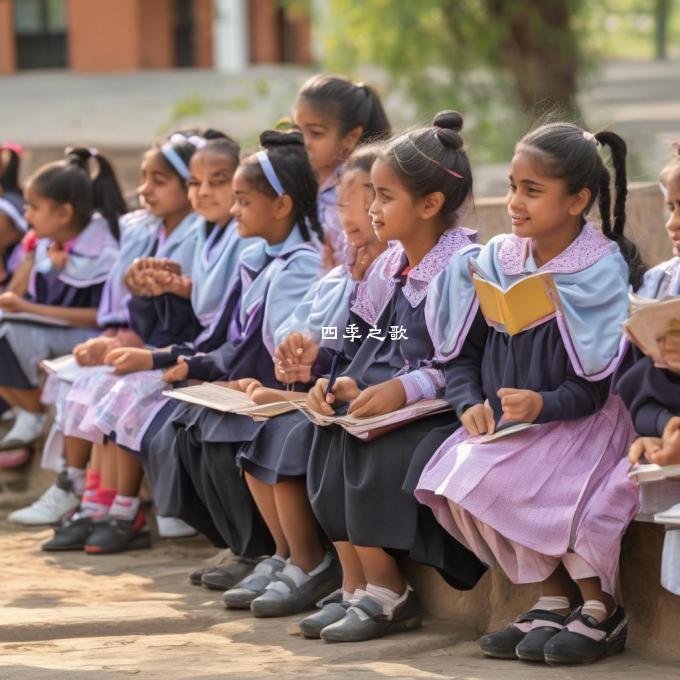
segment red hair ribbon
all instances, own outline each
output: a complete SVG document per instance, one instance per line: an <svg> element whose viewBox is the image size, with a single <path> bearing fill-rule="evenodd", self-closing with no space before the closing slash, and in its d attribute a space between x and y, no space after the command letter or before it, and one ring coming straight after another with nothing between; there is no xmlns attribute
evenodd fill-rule
<svg viewBox="0 0 680 680"><path fill-rule="evenodd" d="M5 150L9 150L14 152L19 155L19 154L23 153L24 150L22 146L16 143L10 142L3 142L0 149Z"/></svg>

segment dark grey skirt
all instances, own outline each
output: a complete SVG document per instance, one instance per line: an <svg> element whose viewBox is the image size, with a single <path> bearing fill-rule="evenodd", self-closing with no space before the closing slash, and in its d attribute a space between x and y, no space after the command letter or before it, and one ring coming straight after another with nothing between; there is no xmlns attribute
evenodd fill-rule
<svg viewBox="0 0 680 680"><path fill-rule="evenodd" d="M452 538L438 523L428 508L419 504L413 493L423 468L437 449L458 427L459 422L451 412L431 416L388 433L370 442L363 442L339 427L314 427L314 436L308 464L307 487L313 510L321 526L332 541L349 541L356 545L382 548L395 555L408 555L414 560L437 568L450 585L460 589L471 589L485 571L484 565L468 550Z"/></svg>
<svg viewBox="0 0 680 680"><path fill-rule="evenodd" d="M237 457L238 465L263 483L271 485L289 479L302 478L306 477L309 454L314 436L314 426L302 413L295 411L272 418L264 423L257 435L252 441L242 445Z"/></svg>
<svg viewBox="0 0 680 680"><path fill-rule="evenodd" d="M234 433L219 432L231 421L241 435L250 430L247 424L254 422L249 418L238 416L223 417L220 413L197 406L182 404L176 407L151 441L146 465L158 509L163 514L180 518L205 535L216 547L230 547L235 554L253 557L272 553L274 545L268 530L259 513L236 462L236 455L243 440L227 441L235 437Z"/></svg>

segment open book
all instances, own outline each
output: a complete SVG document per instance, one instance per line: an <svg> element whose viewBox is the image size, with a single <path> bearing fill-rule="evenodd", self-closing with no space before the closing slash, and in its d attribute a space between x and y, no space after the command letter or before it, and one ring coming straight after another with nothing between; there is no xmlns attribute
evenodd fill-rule
<svg viewBox="0 0 680 680"><path fill-rule="evenodd" d="M506 425L500 425L493 434L487 435L483 435L478 443L485 444L510 436L536 426L536 424L527 422L519 422Z"/></svg>
<svg viewBox="0 0 680 680"><path fill-rule="evenodd" d="M680 478L680 464L661 466L657 464L649 463L638 464L632 465L627 473L629 478L641 483L659 481L671 478Z"/></svg>
<svg viewBox="0 0 680 680"><path fill-rule="evenodd" d="M77 362L74 355L71 354L53 359L48 359L44 360L40 363L40 367L47 373L54 374L61 380L71 383L75 381L81 374L83 369ZM102 366L88 367L88 371L95 369L103 373L112 373L114 369L108 365L100 365Z"/></svg>
<svg viewBox="0 0 680 680"><path fill-rule="evenodd" d="M497 284L489 280L477 264L471 261L470 266L473 282L482 313L489 324L511 335L515 335L532 325L553 315L556 310L555 302L558 298L551 272L543 272L530 275L514 283L505 291Z"/></svg>
<svg viewBox="0 0 680 680"><path fill-rule="evenodd" d="M69 327L71 324L65 320L28 312L8 312L0 311L0 321L15 321L53 326Z"/></svg>
<svg viewBox="0 0 680 680"><path fill-rule="evenodd" d="M668 367L659 349L658 340L667 335L677 336L680 342L680 297L668 297L661 300L649 299L631 293L629 296L631 313L629 318L624 324L624 332L628 337L643 353L651 358L655 365L661 368Z"/></svg>
<svg viewBox="0 0 680 680"><path fill-rule="evenodd" d="M263 420L295 410L301 399L295 398L286 399L266 404L257 404L253 401L243 392L221 385L205 382L200 384L187 387L164 391L163 395L178 400L202 406L222 412L249 416L256 420ZM290 393L296 395L300 393ZM286 393L282 391L282 395Z"/></svg>
<svg viewBox="0 0 680 680"><path fill-rule="evenodd" d="M389 413L377 416L357 417L349 415L335 416L324 415L308 409L304 403L296 403L295 407L302 411L311 421L320 426L338 425L354 436L363 440L369 441L410 422L421 419L430 415L452 410L451 404L442 399L427 399L408 405Z"/></svg>

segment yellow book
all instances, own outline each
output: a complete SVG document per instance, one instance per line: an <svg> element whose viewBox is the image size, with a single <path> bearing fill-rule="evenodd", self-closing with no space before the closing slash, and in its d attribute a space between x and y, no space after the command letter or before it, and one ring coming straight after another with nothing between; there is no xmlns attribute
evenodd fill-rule
<svg viewBox="0 0 680 680"><path fill-rule="evenodd" d="M478 269L472 272L472 279L482 313L489 324L508 333L512 336L554 315L558 299L557 292L550 272L542 272L525 277L513 284L505 291L498 285L485 279Z"/></svg>

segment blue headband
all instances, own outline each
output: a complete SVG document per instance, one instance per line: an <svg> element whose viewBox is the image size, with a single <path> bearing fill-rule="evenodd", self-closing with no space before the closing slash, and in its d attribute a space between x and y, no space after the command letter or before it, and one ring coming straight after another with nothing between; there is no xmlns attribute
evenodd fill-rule
<svg viewBox="0 0 680 680"><path fill-rule="evenodd" d="M178 153L173 147L171 143L167 142L162 145L160 150L162 154L183 179L188 179L190 175L189 169L187 165Z"/></svg>
<svg viewBox="0 0 680 680"><path fill-rule="evenodd" d="M286 193L275 171L266 151L260 151L256 153L258 161L269 183L276 193L280 196Z"/></svg>

